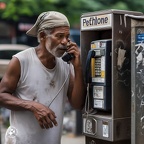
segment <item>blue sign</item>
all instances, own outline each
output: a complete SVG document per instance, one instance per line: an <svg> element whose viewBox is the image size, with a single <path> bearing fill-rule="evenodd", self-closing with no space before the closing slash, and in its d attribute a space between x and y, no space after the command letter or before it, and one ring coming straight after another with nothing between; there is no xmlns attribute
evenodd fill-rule
<svg viewBox="0 0 144 144"><path fill-rule="evenodd" d="M144 33L142 34L137 34L137 44L144 42Z"/></svg>

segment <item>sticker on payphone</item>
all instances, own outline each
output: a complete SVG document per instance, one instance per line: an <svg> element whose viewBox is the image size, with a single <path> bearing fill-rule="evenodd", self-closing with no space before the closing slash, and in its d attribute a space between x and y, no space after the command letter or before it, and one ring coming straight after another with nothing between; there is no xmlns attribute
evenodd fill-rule
<svg viewBox="0 0 144 144"><path fill-rule="evenodd" d="M107 137L108 139L109 135L109 129L108 122L103 122L102 128L103 132L103 137Z"/></svg>
<svg viewBox="0 0 144 144"><path fill-rule="evenodd" d="M98 108L103 109L104 107L104 100L94 99L94 108Z"/></svg>
<svg viewBox="0 0 144 144"><path fill-rule="evenodd" d="M142 34L137 34L137 44L144 42L144 33L140 33Z"/></svg>
<svg viewBox="0 0 144 144"><path fill-rule="evenodd" d="M103 99L104 97L104 92L103 94L104 91L103 86L93 86L93 98Z"/></svg>

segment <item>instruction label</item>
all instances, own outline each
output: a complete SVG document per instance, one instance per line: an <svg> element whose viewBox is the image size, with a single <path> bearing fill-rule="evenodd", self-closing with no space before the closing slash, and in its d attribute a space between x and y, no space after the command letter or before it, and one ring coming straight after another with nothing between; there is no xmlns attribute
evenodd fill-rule
<svg viewBox="0 0 144 144"><path fill-rule="evenodd" d="M103 131L103 137L104 137L108 138L109 136L109 129L108 122L103 122L103 127L102 125L103 129L102 127Z"/></svg>

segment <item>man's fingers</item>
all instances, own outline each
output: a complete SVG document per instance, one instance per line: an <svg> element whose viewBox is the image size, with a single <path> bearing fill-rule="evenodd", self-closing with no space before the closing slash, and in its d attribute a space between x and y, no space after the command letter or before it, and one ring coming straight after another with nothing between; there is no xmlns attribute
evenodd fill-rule
<svg viewBox="0 0 144 144"><path fill-rule="evenodd" d="M53 126L52 122L48 116L46 119L46 124L44 125L48 125L48 128L52 128Z"/></svg>
<svg viewBox="0 0 144 144"><path fill-rule="evenodd" d="M44 106L40 104L36 103L39 107L33 111L35 116L38 121L41 128L44 129L52 128L54 125L57 126L56 116L54 112L50 109L45 106Z"/></svg>
<svg viewBox="0 0 144 144"><path fill-rule="evenodd" d="M55 120L56 116L52 114L49 114L49 117L51 121L52 121L55 126L57 126L58 125L56 119Z"/></svg>
<svg viewBox="0 0 144 144"><path fill-rule="evenodd" d="M48 116L40 120L39 123L42 129L45 129L52 128L54 124L56 127L58 125L57 122L55 118L56 116L52 114L49 114Z"/></svg>
<svg viewBox="0 0 144 144"><path fill-rule="evenodd" d="M44 129L45 129L45 128L42 121L38 121L41 128Z"/></svg>
<svg viewBox="0 0 144 144"><path fill-rule="evenodd" d="M54 117L55 119L56 117L56 116L54 112L52 110L52 113L51 113Z"/></svg>

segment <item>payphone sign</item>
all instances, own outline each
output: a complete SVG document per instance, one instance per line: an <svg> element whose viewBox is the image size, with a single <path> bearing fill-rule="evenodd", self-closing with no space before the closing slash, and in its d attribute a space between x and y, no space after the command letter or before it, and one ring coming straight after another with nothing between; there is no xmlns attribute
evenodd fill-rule
<svg viewBox="0 0 144 144"><path fill-rule="evenodd" d="M111 14L107 14L105 15L101 15L95 16L85 17L81 18L81 30L85 30L94 29L100 28L111 27L112 25L112 21L111 23L112 19L111 17L113 16Z"/></svg>

